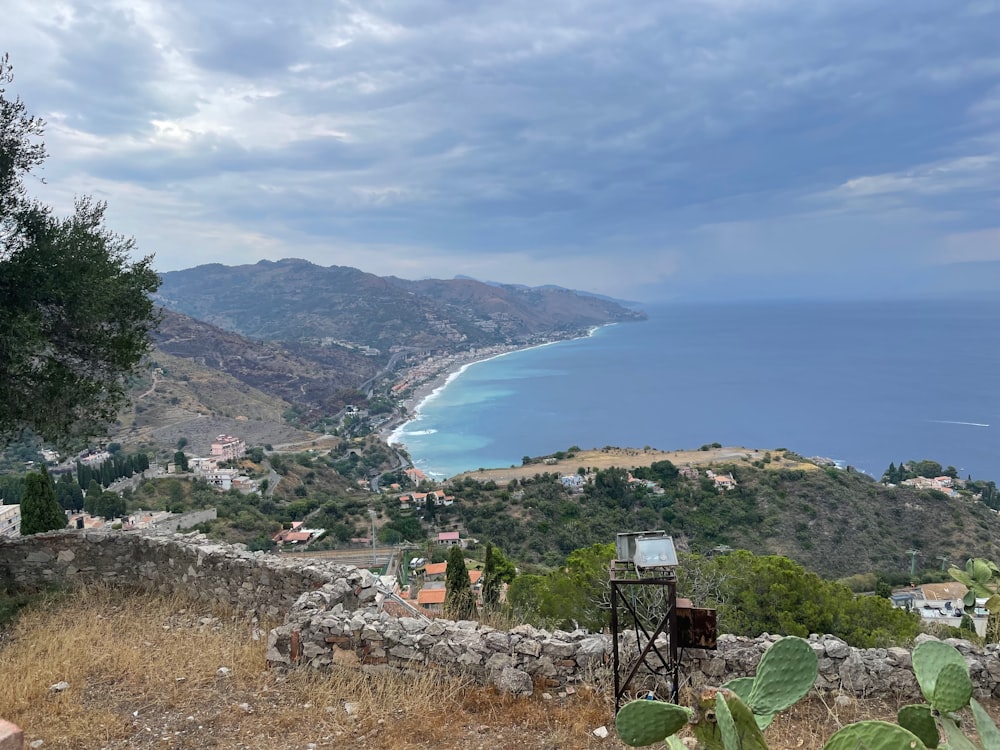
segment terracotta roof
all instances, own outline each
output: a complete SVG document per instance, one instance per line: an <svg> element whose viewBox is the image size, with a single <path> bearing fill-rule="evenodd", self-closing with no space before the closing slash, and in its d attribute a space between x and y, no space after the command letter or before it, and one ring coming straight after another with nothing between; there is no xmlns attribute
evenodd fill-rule
<svg viewBox="0 0 1000 750"><path fill-rule="evenodd" d="M444 562L442 563L429 563L424 566L424 571L425 575L432 575L445 574L448 563Z"/></svg>
<svg viewBox="0 0 1000 750"><path fill-rule="evenodd" d="M312 535L310 532L290 532L283 537L284 541L291 542L301 542L308 541Z"/></svg>
<svg viewBox="0 0 1000 750"><path fill-rule="evenodd" d="M440 532L438 536L438 540L441 541L459 540L459 531L453 531L451 532Z"/></svg>
<svg viewBox="0 0 1000 750"><path fill-rule="evenodd" d="M443 604L445 600L447 591L443 588L439 589L425 589L427 588L419 590L417 597L418 604L424 605L429 604Z"/></svg>
<svg viewBox="0 0 1000 750"><path fill-rule="evenodd" d="M478 583L482 576L482 571L476 570L470 570L469 573L470 582L474 585L474 584Z"/></svg>

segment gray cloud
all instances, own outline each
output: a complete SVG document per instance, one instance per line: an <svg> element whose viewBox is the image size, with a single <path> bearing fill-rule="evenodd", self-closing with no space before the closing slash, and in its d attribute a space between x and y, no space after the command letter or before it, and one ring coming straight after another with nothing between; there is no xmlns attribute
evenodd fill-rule
<svg viewBox="0 0 1000 750"><path fill-rule="evenodd" d="M384 272L425 266L425 276L498 270L510 281L545 283L553 260L576 258L574 284L626 294L661 281L682 289L708 271L774 279L812 273L820 285L832 266L868 272L947 257L956 235L993 228L999 182L992 171L969 166L999 154L1000 55L993 38L1000 9L986 2L958 7L922 0L898 7L851 0L805 4L776 0L685 0L671 4L574 2L282 3L69 2L70 12L53 20L26 0L11 0L18 87L30 105L51 114L54 192L97 184L111 203L125 199L141 247L154 240L161 268L178 268L238 253L226 230L264 257L306 255L319 262L344 263L365 247L363 268ZM190 214L164 225L163 205L187 206Z"/></svg>

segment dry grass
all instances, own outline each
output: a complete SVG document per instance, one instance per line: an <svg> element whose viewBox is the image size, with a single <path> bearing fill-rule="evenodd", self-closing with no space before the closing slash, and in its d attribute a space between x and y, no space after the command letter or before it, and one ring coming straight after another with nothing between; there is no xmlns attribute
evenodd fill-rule
<svg viewBox="0 0 1000 750"><path fill-rule="evenodd" d="M178 599L125 594L104 588L93 588L28 608L4 637L0 650L0 713L23 728L29 741L43 739L45 748L244 748L349 747L400 750L423 748L559 748L616 747L589 734L594 728L610 722L611 706L606 696L585 688L570 696L521 700L428 671L411 676L362 674L352 669L326 675L268 670L264 661L266 633L251 622ZM51 692L50 687L61 680L71 685L64 692ZM231 671L224 677L217 673L221 666Z"/></svg>
<svg viewBox="0 0 1000 750"><path fill-rule="evenodd" d="M266 668L264 628L225 611L212 611L182 599L127 594L104 588L92 588L27 608L0 641L0 714L25 728L28 741L43 739L45 749L134 748L351 748L401 750L462 748L508 750L599 748L617 750L625 747L614 737L610 691L579 687L575 693L520 699L426 670L412 675L364 675L353 669L321 674L300 671L287 674ZM881 702L812 697L778 717L767 736L772 748L817 749L839 726L865 718L893 718L897 706ZM613 732L608 739L597 739L591 731L604 724ZM70 687L62 692L50 692L50 686L64 679ZM217 673L221 666L230 670L224 677Z"/></svg>
<svg viewBox="0 0 1000 750"><path fill-rule="evenodd" d="M650 465L659 461L668 460L678 467L690 465L695 466L742 461L755 461L763 458L768 449L752 449L730 446L703 451L694 450L663 451L651 449L610 448L606 450L583 450L568 458L550 464L540 463L504 468L485 469L467 472L455 478L463 478L468 476L483 482L491 480L501 482L531 477L539 473L574 474L582 466L596 471L613 467L632 468ZM783 452L772 451L772 462L765 467L771 470L788 469L817 470L816 464L787 458Z"/></svg>

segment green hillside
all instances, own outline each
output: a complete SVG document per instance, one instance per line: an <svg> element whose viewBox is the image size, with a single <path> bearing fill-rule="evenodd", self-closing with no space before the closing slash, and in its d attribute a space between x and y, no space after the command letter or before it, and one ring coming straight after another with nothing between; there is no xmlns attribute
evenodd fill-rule
<svg viewBox="0 0 1000 750"><path fill-rule="evenodd" d="M744 548L759 554L782 554L829 578L861 572L909 570L911 548L918 551L918 568L940 568L942 556L955 563L973 555L996 559L1000 550L1000 519L995 512L964 494L954 499L936 491L884 486L865 475L833 468L775 469L742 463L712 466L717 473L734 475L736 488L719 491L701 469L699 478L681 477L668 461L645 468L636 468L633 475L657 481L664 494L628 483L626 470L613 468L592 473L583 491L575 495L562 486L555 474L540 474L502 486L468 477L455 481L448 489L462 500L444 511L465 526L468 535L500 545L514 560L551 566L559 564L570 551L590 544L612 542L618 532L661 528L673 533L682 549L706 554L716 547Z"/></svg>

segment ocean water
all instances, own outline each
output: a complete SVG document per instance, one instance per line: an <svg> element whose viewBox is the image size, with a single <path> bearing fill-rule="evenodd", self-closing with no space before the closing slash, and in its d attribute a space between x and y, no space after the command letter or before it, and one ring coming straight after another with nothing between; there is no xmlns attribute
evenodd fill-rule
<svg viewBox="0 0 1000 750"><path fill-rule="evenodd" d="M1000 302L895 302L733 304L708 306L688 305L646 307L649 321L603 327L589 337L516 352L470 366L420 407L419 417L399 429L393 439L406 445L416 465L438 478L477 468L520 465L522 456L547 454L576 445L584 449L610 446L664 449L694 448L710 442L764 449L784 447L807 456L824 455L879 477L890 462L929 458L958 468L960 475L1000 481Z"/></svg>

